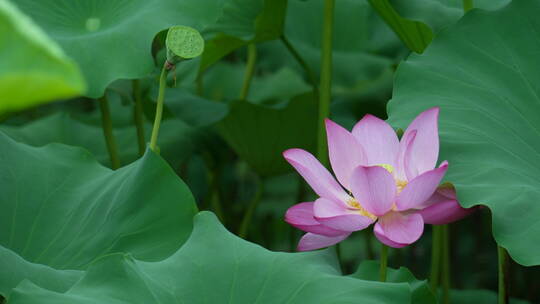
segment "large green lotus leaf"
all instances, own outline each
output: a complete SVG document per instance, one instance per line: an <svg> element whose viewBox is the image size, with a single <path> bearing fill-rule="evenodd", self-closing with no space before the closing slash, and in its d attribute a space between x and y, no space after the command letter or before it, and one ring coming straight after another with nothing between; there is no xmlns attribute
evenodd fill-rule
<svg viewBox="0 0 540 304"><path fill-rule="evenodd" d="M7 297L13 287L17 286L21 280L29 278L35 283L47 289L59 292L65 292L76 282L83 276L84 271L78 270L58 270L45 265L32 263L25 260L10 250L0 246L0 269L2 269L0 276L0 301L2 296Z"/></svg>
<svg viewBox="0 0 540 304"><path fill-rule="evenodd" d="M218 101L231 101L239 98L245 72L245 64L237 64L224 61L220 61L207 70L204 75L203 96L211 100ZM251 80L251 88L259 77L256 73Z"/></svg>
<svg viewBox="0 0 540 304"><path fill-rule="evenodd" d="M497 243L507 249L513 258L522 265L540 265L540 206L537 202L540 195L540 96L540 89L537 84L540 80L540 60L536 55L540 50L540 40L532 39L540 30L540 21L535 14L540 8L540 3L536 1L514 1L508 6L498 11L489 12L480 10L472 10L454 26L440 33L423 55L413 55L399 66L395 81L394 96L389 105L390 121L394 126L404 128L418 113L434 106L440 106L441 160L447 159L450 164L446 179L456 186L459 199L464 208L483 203L491 209L493 217L493 233Z"/></svg>
<svg viewBox="0 0 540 304"><path fill-rule="evenodd" d="M224 12L220 17L218 24L210 30L214 30L223 27L230 30L228 33L220 34L206 42L205 51L202 57L200 69L202 71L232 51L251 42L256 43L279 38L283 33L288 0L230 0L224 7ZM250 36L249 40L245 38L243 39L231 35L230 32L238 29L241 23L246 27L244 36Z"/></svg>
<svg viewBox="0 0 540 304"><path fill-rule="evenodd" d="M495 291L487 290L476 289L474 290L451 290L450 295L450 302L454 304L486 304L497 303L498 299L498 295ZM529 302L522 300L511 298L508 304L528 304Z"/></svg>
<svg viewBox="0 0 540 304"><path fill-rule="evenodd" d="M313 90L301 76L298 72L288 67L283 67L274 72L261 75L254 75L251 82L248 98L251 102L260 103L271 101L280 101L287 100L296 96ZM224 62L220 62L207 71L204 78L204 96L213 100L223 100L228 101L238 99L245 71L245 64L235 64Z"/></svg>
<svg viewBox="0 0 540 304"><path fill-rule="evenodd" d="M314 89L304 81L298 73L288 67L283 67L274 73L256 78L252 83L250 89L248 96L249 100L259 103L266 101L279 101L288 100L293 97L313 90Z"/></svg>
<svg viewBox="0 0 540 304"><path fill-rule="evenodd" d="M413 20L420 21L428 25L435 33L459 20L464 15L463 4L463 0L411 0L407 1L395 0L391 0L392 5L401 16ZM496 10L501 8L511 2L511 0L474 0L473 2L474 8L477 8L485 10Z"/></svg>
<svg viewBox="0 0 540 304"><path fill-rule="evenodd" d="M398 269L387 268L387 282L398 283L408 283L411 293L411 304L424 304L437 303L437 299L431 290L426 280L419 281L407 268L401 267ZM368 260L361 263L355 273L350 276L364 280L379 281L379 275L380 263L376 261L370 261Z"/></svg>
<svg viewBox="0 0 540 304"><path fill-rule="evenodd" d="M229 145L256 171L263 176L267 176L279 174L289 171L290 167L283 158L282 151L291 148L302 148L312 151L316 143L317 115L318 110L312 94L308 93L296 97L287 102L272 106L252 103L245 101L236 101L231 103L229 114L218 124L219 130Z"/></svg>
<svg viewBox="0 0 540 304"><path fill-rule="evenodd" d="M395 54L388 56L378 55L390 49L393 53L402 44L371 8L367 1L348 0L336 1L335 8L334 41L333 48L333 90L335 94L340 94L361 92L369 87L376 80L387 75L387 71L393 68ZM285 27L285 35L315 73L319 75L322 41L321 36L323 12L323 1L312 1L290 0L289 2ZM304 72L284 46L276 42L263 45L262 64L272 67L288 66L293 67L303 74Z"/></svg>
<svg viewBox="0 0 540 304"><path fill-rule="evenodd" d="M64 293L46 290L29 283L24 283L17 287L9 300L9 304L37 303L79 303L83 304L106 303L128 304L147 303L233 303L237 304L268 303L306 303L315 304L360 303L371 304L406 303L411 299L407 284L397 284L366 281L340 275L335 264L335 258L329 250L304 253L289 253L271 252L255 244L242 240L225 230L214 215L208 212L203 212L195 217L195 227L192 235L183 247L170 257L160 262L143 262L126 255L110 255L95 262L88 270L85 276L68 291Z"/></svg>
<svg viewBox="0 0 540 304"><path fill-rule="evenodd" d="M432 40L433 36L432 28L437 31L444 27L454 23L463 16L464 12L463 5L463 0L413 0L407 1L393 0L369 0L370 4L392 29L409 49L417 53L422 53ZM499 9L507 4L512 0L478 0L474 2L474 7L489 10Z"/></svg>
<svg viewBox="0 0 540 304"><path fill-rule="evenodd" d="M166 90L165 97L165 105L168 110L182 121L185 122L194 127L204 127L214 124L224 118L228 112L228 108L226 104L210 100L192 93L190 91L183 88L170 88ZM157 86L156 89L156 94L152 93L151 96L157 96Z"/></svg>
<svg viewBox="0 0 540 304"><path fill-rule="evenodd" d="M0 126L0 130L4 132L17 141L34 146L41 146L51 143L61 143L69 145L83 147L92 153L99 162L110 167L110 158L101 126L83 122L66 113L57 113L21 126ZM195 131L184 123L177 120L164 120L161 125L159 139L160 153L174 168L187 158L193 151L193 144L192 137ZM123 165L128 164L139 158L139 154L135 126L115 127L113 131L118 148L119 157ZM149 141L153 125L147 122L144 129L146 134L145 139Z"/></svg>
<svg viewBox="0 0 540 304"><path fill-rule="evenodd" d="M404 18L393 8L389 0L369 0L370 4L392 29L409 49L417 53L422 53L427 46L431 42L433 35L432 30L424 23L417 21Z"/></svg>
<svg viewBox="0 0 540 304"><path fill-rule="evenodd" d="M192 229L192 218L196 208L190 191L171 169L160 157L149 151L141 159L126 167L113 171L98 164L87 151L78 148L55 144L37 148L16 142L0 132L0 202L2 209L0 216L0 246L15 254L3 254L1 261L2 276L10 276L1 280L0 292L4 295L20 281L26 278L38 283L51 276L49 268L32 265L25 265L16 255L28 262L61 270L74 269L83 269L97 257L114 252L127 252L140 259L151 261L163 259L176 251L188 237ZM65 286L66 282L59 282L57 286Z"/></svg>
<svg viewBox="0 0 540 304"><path fill-rule="evenodd" d="M87 97L100 97L106 86L114 80L124 78L139 78L149 74L155 68L151 52L152 41L157 33L171 26L180 24L193 27L200 31L209 43L203 56L205 67L236 48L250 41L274 39L281 33L281 29L275 27L283 17L285 1L265 0L149 0L86 0L82 1L62 0L14 0L16 4L31 17L78 62L89 85ZM213 43L213 39L224 40L227 46L234 41L233 46L226 48L219 44Z"/></svg>
<svg viewBox="0 0 540 304"><path fill-rule="evenodd" d="M85 89L85 84L78 68L47 35L27 17L8 1L0 1L0 114L7 112L16 111L56 99L73 97L82 93Z"/></svg>

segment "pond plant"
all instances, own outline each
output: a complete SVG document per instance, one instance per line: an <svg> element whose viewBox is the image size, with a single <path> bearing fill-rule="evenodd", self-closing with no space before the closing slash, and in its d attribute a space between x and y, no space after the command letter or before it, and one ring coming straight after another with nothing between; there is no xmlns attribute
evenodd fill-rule
<svg viewBox="0 0 540 304"><path fill-rule="evenodd" d="M113 0L0 0L0 304L195 303L412 303L416 304L455 303L540 303L540 59L540 0Z"/></svg>

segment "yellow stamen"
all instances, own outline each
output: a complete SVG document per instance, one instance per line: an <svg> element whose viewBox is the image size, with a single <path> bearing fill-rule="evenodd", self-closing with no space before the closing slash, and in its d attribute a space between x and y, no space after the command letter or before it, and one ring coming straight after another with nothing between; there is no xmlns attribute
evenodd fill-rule
<svg viewBox="0 0 540 304"><path fill-rule="evenodd" d="M349 206L351 206L352 208L359 209L363 207L359 204L359 202L354 199L352 199L348 201Z"/></svg>
<svg viewBox="0 0 540 304"><path fill-rule="evenodd" d="M407 184L409 182L402 180L396 179L397 194L398 193L400 193ZM395 169L394 168L392 165L388 164L379 164L376 166L380 166L386 169L388 172L393 173Z"/></svg>
<svg viewBox="0 0 540 304"><path fill-rule="evenodd" d="M399 194L404 188L408 183L407 181L403 181L403 180L396 179L396 181L397 193Z"/></svg>
<svg viewBox="0 0 540 304"><path fill-rule="evenodd" d="M375 220L377 219L377 217L366 210L362 207L362 206L356 199L352 198L347 202L347 204L359 214L363 216L369 217L370 219Z"/></svg>
<svg viewBox="0 0 540 304"><path fill-rule="evenodd" d="M394 169L394 167L392 165L388 164L378 164L375 166L379 166L385 168L388 172L393 173Z"/></svg>

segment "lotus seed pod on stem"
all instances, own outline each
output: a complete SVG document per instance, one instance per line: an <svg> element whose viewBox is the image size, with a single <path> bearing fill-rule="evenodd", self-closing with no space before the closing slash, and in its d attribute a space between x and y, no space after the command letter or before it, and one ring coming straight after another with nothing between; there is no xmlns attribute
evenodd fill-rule
<svg viewBox="0 0 540 304"><path fill-rule="evenodd" d="M167 57L167 61L171 66L183 60L190 59L200 56L204 50L204 40L199 32L191 27L183 26L173 26L168 31L166 39Z"/></svg>

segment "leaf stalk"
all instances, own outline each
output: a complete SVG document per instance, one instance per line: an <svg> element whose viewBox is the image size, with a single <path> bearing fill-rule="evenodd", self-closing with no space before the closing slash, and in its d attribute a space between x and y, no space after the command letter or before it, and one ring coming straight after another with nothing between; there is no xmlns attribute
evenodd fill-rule
<svg viewBox="0 0 540 304"><path fill-rule="evenodd" d="M111 163L111 168L114 170L118 169L121 165L121 163L118 154L118 150L115 138L113 132L113 128L108 99L105 92L104 96L98 100L102 118L102 127L110 159Z"/></svg>
<svg viewBox="0 0 540 304"><path fill-rule="evenodd" d="M503 247L499 246L497 247L498 257L498 304L505 304L509 303L508 286L508 255L506 250Z"/></svg>
<svg viewBox="0 0 540 304"><path fill-rule="evenodd" d="M247 48L247 61L246 68L244 76L243 84L241 90L239 98L240 100L245 101L249 93L250 86L252 78L254 73L257 56L257 51L256 47L254 43L250 43Z"/></svg>
<svg viewBox="0 0 540 304"><path fill-rule="evenodd" d="M138 146L139 156L142 156L145 152L146 146L144 130L144 122L142 104L142 94L140 86L140 79L134 79L132 83L133 90L134 104L134 109L133 116L134 122L136 129Z"/></svg>
<svg viewBox="0 0 540 304"><path fill-rule="evenodd" d="M431 261L431 270L430 277L429 282L430 280L430 286L433 292L436 293L439 285L440 272L441 260L442 249L441 242L442 227L437 225L432 225L432 238Z"/></svg>
<svg viewBox="0 0 540 304"><path fill-rule="evenodd" d="M323 20L322 41L321 68L320 85L319 108L318 134L317 139L317 156L321 163L326 164L328 163L326 135L325 128L325 119L329 117L330 111L332 77L332 46L333 36L334 14L335 0L324 0Z"/></svg>
<svg viewBox="0 0 540 304"><path fill-rule="evenodd" d="M153 126L150 144L150 149L155 152L159 154L157 147L157 142L159 131L160 125L162 118L164 99L165 90L168 71L171 69L171 64L166 60L160 73L159 84L159 88L157 101L156 108L155 118Z"/></svg>
<svg viewBox="0 0 540 304"><path fill-rule="evenodd" d="M247 237L249 226L256 210L261 200L264 189L264 182L259 178L257 178L256 192L245 213L242 221L240 227L238 235L242 238Z"/></svg>
<svg viewBox="0 0 540 304"><path fill-rule="evenodd" d="M472 9L474 7L473 0L463 0L463 9L465 13Z"/></svg>
<svg viewBox="0 0 540 304"><path fill-rule="evenodd" d="M380 261L380 265L379 280L382 282L386 282L387 274L387 269L388 251L389 247L381 243Z"/></svg>

